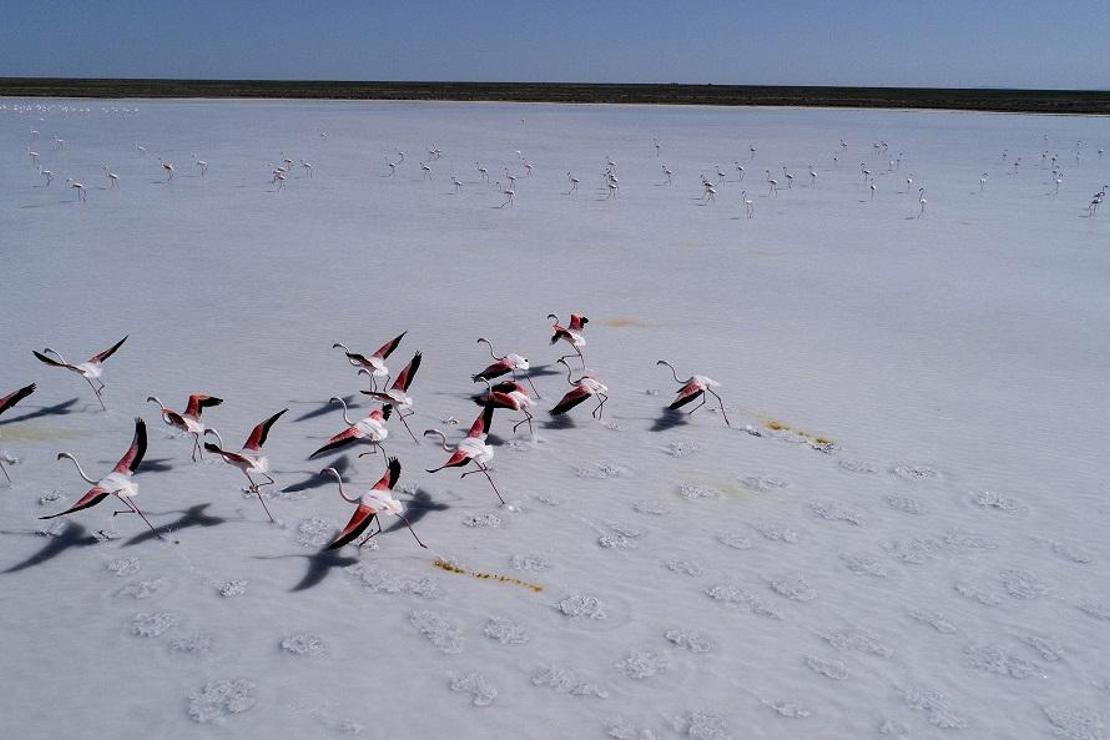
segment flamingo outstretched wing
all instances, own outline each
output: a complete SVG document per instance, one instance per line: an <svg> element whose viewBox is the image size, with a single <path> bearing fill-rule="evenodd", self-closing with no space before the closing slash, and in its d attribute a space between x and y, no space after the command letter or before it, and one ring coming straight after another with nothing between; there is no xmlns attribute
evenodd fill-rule
<svg viewBox="0 0 1110 740"><path fill-rule="evenodd" d="M184 414L196 417L200 415L203 409L217 406L223 403L223 399L211 396L200 394L194 394L189 396L188 403Z"/></svg>
<svg viewBox="0 0 1110 740"><path fill-rule="evenodd" d="M393 388L406 392L410 386L420 366L422 359L422 352L416 352L409 364L405 367L397 377L392 386Z"/></svg>
<svg viewBox="0 0 1110 740"><path fill-rule="evenodd" d="M99 503L110 494L108 491L98 485L88 490L73 506L59 513L39 517L40 520L50 519L76 512L80 510L89 508Z"/></svg>
<svg viewBox="0 0 1110 740"><path fill-rule="evenodd" d="M36 384L32 383L9 394L0 398L0 415L17 404L17 403L35 392L36 388Z"/></svg>
<svg viewBox="0 0 1110 740"><path fill-rule="evenodd" d="M570 317L569 326L570 330L581 331L584 326L589 320L587 317L577 314L572 313Z"/></svg>
<svg viewBox="0 0 1110 740"><path fill-rule="evenodd" d="M110 347L90 357L89 362L94 363L102 363L114 354L127 340L129 335L126 336Z"/></svg>
<svg viewBox="0 0 1110 740"><path fill-rule="evenodd" d="M407 334L407 330L393 339L381 346L373 355L375 357L386 359L398 347L403 338Z"/></svg>
<svg viewBox="0 0 1110 740"><path fill-rule="evenodd" d="M261 449L262 445L266 442L270 429L279 418L289 410L285 408L254 427L242 449L256 451Z"/></svg>
<svg viewBox="0 0 1110 740"><path fill-rule="evenodd" d="M147 435L145 422L140 418L135 419L135 430L132 442L126 453L121 457L114 468L114 472L123 473L130 475L135 473L141 463L147 448Z"/></svg>
<svg viewBox="0 0 1110 740"><path fill-rule="evenodd" d="M71 369L75 369L72 364L63 362L50 357L37 351L33 351L33 354L39 361L51 366Z"/></svg>
<svg viewBox="0 0 1110 740"><path fill-rule="evenodd" d="M491 364L480 372L472 376L473 382L480 382L484 380L491 380L507 373L513 368L507 359L502 359Z"/></svg>
<svg viewBox="0 0 1110 740"><path fill-rule="evenodd" d="M340 548L357 538L363 533L376 515L376 511L368 505L360 503L348 523L333 542L324 549L331 550Z"/></svg>
<svg viewBox="0 0 1110 740"><path fill-rule="evenodd" d="M567 392L555 407L549 412L553 415L560 415L566 412L585 401L591 395L588 390L579 385Z"/></svg>
<svg viewBox="0 0 1110 740"><path fill-rule="evenodd" d="M329 453L349 445L355 442L362 437L362 436L356 427L351 426L329 438L325 444L311 454L308 459L313 459L321 455Z"/></svg>
<svg viewBox="0 0 1110 740"><path fill-rule="evenodd" d="M246 466L252 465L253 461L245 456L238 453L223 449L216 444L209 442L204 442L204 449L214 454L220 455L224 460L230 464L236 464Z"/></svg>
<svg viewBox="0 0 1110 740"><path fill-rule="evenodd" d="M494 409L492 406L486 406L483 411L471 426L466 437L479 437L488 434L492 421Z"/></svg>
<svg viewBox="0 0 1110 740"><path fill-rule="evenodd" d="M396 457L390 457L389 462L388 469L372 488L375 490L392 490L400 476L401 472L401 465L399 461Z"/></svg>
<svg viewBox="0 0 1110 740"><path fill-rule="evenodd" d="M691 402L704 393L704 387L696 382L692 381L685 384L677 393L675 400L669 405L668 409L675 410Z"/></svg>

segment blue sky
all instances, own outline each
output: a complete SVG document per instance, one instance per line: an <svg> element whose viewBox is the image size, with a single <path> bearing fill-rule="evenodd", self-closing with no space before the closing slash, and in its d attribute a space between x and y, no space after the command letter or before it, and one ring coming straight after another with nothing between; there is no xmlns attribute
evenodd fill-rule
<svg viewBox="0 0 1110 740"><path fill-rule="evenodd" d="M325 0L215 1L6 0L0 19L0 76L179 77L210 78L541 81L1028 87L1110 89L1110 3L1100 0L1062 2L888 1L669 2L605 0L561 2L374 1Z"/></svg>

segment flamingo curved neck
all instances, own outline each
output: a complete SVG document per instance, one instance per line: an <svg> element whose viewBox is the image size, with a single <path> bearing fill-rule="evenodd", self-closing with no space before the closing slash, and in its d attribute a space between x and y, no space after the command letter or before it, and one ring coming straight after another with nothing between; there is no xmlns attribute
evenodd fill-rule
<svg viewBox="0 0 1110 740"><path fill-rule="evenodd" d="M333 403L337 402L342 405L343 411L343 416L345 423L350 427L353 423L348 416L348 408L346 402L341 398L337 397L333 397L329 400Z"/></svg>
<svg viewBox="0 0 1110 740"><path fill-rule="evenodd" d="M441 431L437 429L429 429L424 432L424 436L433 436L438 435L441 441L440 443L445 451L451 452L452 450L447 444L446 439L446 435Z"/></svg>
<svg viewBox="0 0 1110 740"><path fill-rule="evenodd" d="M668 362L663 360L657 361L657 365L664 365L670 369L676 383L681 383L681 382L674 367Z"/></svg>
<svg viewBox="0 0 1110 740"><path fill-rule="evenodd" d="M89 477L84 471L77 459L72 454L65 452L63 452L58 455L59 459L65 458L71 460L75 465L80 476L87 482L94 485L98 482Z"/></svg>
<svg viewBox="0 0 1110 740"><path fill-rule="evenodd" d="M210 433L214 434L218 440L220 449L224 449L224 445L222 437L216 428L209 427L205 429L204 434L206 435Z"/></svg>

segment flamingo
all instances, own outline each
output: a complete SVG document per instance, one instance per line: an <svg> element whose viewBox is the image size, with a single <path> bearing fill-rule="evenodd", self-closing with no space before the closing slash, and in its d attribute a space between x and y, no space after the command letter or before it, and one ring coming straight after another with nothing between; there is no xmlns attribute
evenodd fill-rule
<svg viewBox="0 0 1110 740"><path fill-rule="evenodd" d="M666 180L666 185L672 185L673 171L666 165L662 165L662 169Z"/></svg>
<svg viewBox="0 0 1110 740"><path fill-rule="evenodd" d="M159 161L162 169L167 173L166 183L173 179L175 169L173 164L162 159L162 157L159 157Z"/></svg>
<svg viewBox="0 0 1110 740"><path fill-rule="evenodd" d="M204 160L196 159L194 164L199 168L201 177L205 177L208 170L208 162Z"/></svg>
<svg viewBox="0 0 1110 740"><path fill-rule="evenodd" d="M314 168L312 164L306 161L302 158L299 162L307 177L312 178L314 173Z"/></svg>
<svg viewBox="0 0 1110 740"><path fill-rule="evenodd" d="M482 182L489 183L489 178L488 169L482 165L478 162L476 162L476 167L482 178Z"/></svg>
<svg viewBox="0 0 1110 740"><path fill-rule="evenodd" d="M494 410L494 406L487 406L471 426L465 438L453 448L447 445L445 433L437 429L425 429L424 436L439 436L444 450L452 453L449 459L440 467L426 470L431 474L448 467L462 467L472 462L478 467L461 474L461 479L476 472L485 475L501 503L505 503L491 476L488 465L494 454L493 448L486 441Z"/></svg>
<svg viewBox="0 0 1110 740"><path fill-rule="evenodd" d="M216 429L210 427L205 430L205 434L211 433L215 435L220 444L204 443L204 449L220 456L225 462L241 470L249 481L249 490L257 496L272 523L276 521L270 512L260 491L261 485L271 485L276 482L269 474L270 467L268 459L262 453L262 447L265 443L271 428L289 409L285 408L255 426L239 452L233 452L225 449L222 437ZM267 483L256 483L251 476L252 473L266 477Z"/></svg>
<svg viewBox="0 0 1110 740"><path fill-rule="evenodd" d="M2 414L36 391L36 385L33 383L8 394L0 398L0 414ZM13 482L4 466L2 457L0 457L0 472L3 473L9 484Z"/></svg>
<svg viewBox="0 0 1110 740"><path fill-rule="evenodd" d="M456 177L457 176L452 175L451 178L452 185L454 186L454 192L459 193L463 186L463 182Z"/></svg>
<svg viewBox="0 0 1110 740"><path fill-rule="evenodd" d="M568 327L561 326L558 322L558 317L552 313L546 317L555 321L552 327L552 336L550 342L553 345L560 340L565 341L571 345L585 368L586 364L582 349L586 345L586 341L582 333L585 325L590 320L584 316L575 313L571 313ZM559 358L560 360L573 355L565 355Z"/></svg>
<svg viewBox="0 0 1110 740"><path fill-rule="evenodd" d="M810 182L810 186L813 187L816 185L817 173L813 165L810 165L809 168Z"/></svg>
<svg viewBox="0 0 1110 740"><path fill-rule="evenodd" d="M129 337L125 337L107 349L92 356L86 362L75 365L67 362L58 352L48 347L41 352L33 351L34 356L42 362L48 365L67 369L80 375L87 381L94 392L103 410L107 410L101 395L106 386L101 379L103 371L102 365L109 358L121 347ZM93 381L100 383L98 388ZM48 354L54 356L48 358Z"/></svg>
<svg viewBox="0 0 1110 740"><path fill-rule="evenodd" d="M333 349L338 348L342 349L352 367L368 369L371 374L372 390L376 390L376 378L388 376L390 372L384 362L401 342L407 331L406 331L379 347L372 355L368 356L352 352L346 345L337 342L332 345Z"/></svg>
<svg viewBox="0 0 1110 740"><path fill-rule="evenodd" d="M984 172L982 177L979 179L980 189L981 194L984 190L985 185L988 179L989 175L988 173Z"/></svg>
<svg viewBox="0 0 1110 740"><path fill-rule="evenodd" d="M479 405L501 408L522 412L525 418L513 425L514 433L520 425L527 423L531 434L534 438L534 431L532 423L533 417L531 410L535 403L533 399L528 396L527 391L522 385L514 381L504 381L492 386L489 381L485 380L488 392L477 398Z"/></svg>
<svg viewBox="0 0 1110 740"><path fill-rule="evenodd" d="M754 214L754 201L747 197L747 191L743 190L741 194L741 200L745 208L747 217L749 219L753 218Z"/></svg>
<svg viewBox="0 0 1110 740"><path fill-rule="evenodd" d="M664 365L671 369L675 382L681 384L674 401L667 408L671 410L676 410L698 398L703 400L688 413L692 414L706 402L705 393L712 394L719 402L722 415L727 426L731 426L726 413L722 398L713 388L720 385L717 381L702 375L694 375L684 381L679 378L675 369L670 363L664 360L658 360L656 365Z"/></svg>
<svg viewBox="0 0 1110 740"><path fill-rule="evenodd" d="M425 162L421 162L420 166L423 173L423 179L432 180L432 172L430 166Z"/></svg>
<svg viewBox="0 0 1110 740"><path fill-rule="evenodd" d="M926 206L927 204L927 200L924 195L925 191L924 187L919 188L919 197L918 201L920 205L920 211L918 215L918 218L922 217L925 213Z"/></svg>
<svg viewBox="0 0 1110 740"><path fill-rule="evenodd" d="M390 161L388 157L386 158L388 169L389 167L389 174L385 177L391 177L395 175L396 169L396 163Z"/></svg>
<svg viewBox="0 0 1110 740"><path fill-rule="evenodd" d="M33 166L37 169L40 169L39 158L40 157L39 153L35 151L28 148L28 154L32 161Z"/></svg>
<svg viewBox="0 0 1110 740"><path fill-rule="evenodd" d="M788 185L788 189L792 189L793 175L788 172L786 166L783 166L782 168L784 176L786 180Z"/></svg>
<svg viewBox="0 0 1110 740"><path fill-rule="evenodd" d="M111 189L112 188L118 187L120 178L118 174L112 172L109 165L105 164L104 167L105 176L109 179Z"/></svg>
<svg viewBox="0 0 1110 740"><path fill-rule="evenodd" d="M608 388L594 376L589 374L582 375L577 381L571 380L571 367L562 357L558 361L567 367L567 381L574 387L568 391L550 412L554 416L562 415L592 396L596 396L600 399L598 405L590 414L600 421L603 413L603 407L608 398L607 392Z"/></svg>
<svg viewBox="0 0 1110 740"><path fill-rule="evenodd" d="M377 530L364 538L355 546L359 549L375 536L382 533L380 513L389 513L401 519L412 533L419 546L423 548L427 547L418 537L404 513L403 505L390 493L400 477L401 465L397 458L389 458L388 469L372 487L360 496L348 497L344 491L342 477L334 467L325 468L321 473L329 473L337 479L340 495L346 502L359 504L348 523L333 542L327 546L325 550L337 549L356 540L374 521L377 525Z"/></svg>
<svg viewBox="0 0 1110 740"><path fill-rule="evenodd" d="M574 177L570 171L567 172L567 177L571 187L565 195L569 195L577 192L580 181L579 178Z"/></svg>
<svg viewBox="0 0 1110 740"><path fill-rule="evenodd" d="M422 361L422 353L418 351L398 375L388 390L382 392L374 391L360 391L364 394L371 396L389 406L396 408L398 415L415 442L419 442L407 423L406 417L415 413L411 410L413 400L406 394L413 381ZM360 373L370 375L369 371L361 368Z"/></svg>
<svg viewBox="0 0 1110 740"><path fill-rule="evenodd" d="M53 172L47 169L40 170L41 175L46 178L45 186L48 187L50 186L54 178Z"/></svg>
<svg viewBox="0 0 1110 740"><path fill-rule="evenodd" d="M332 397L329 402L342 404L343 410L343 416L347 428L329 438L325 444L311 454L308 459L313 459L321 455L329 453L351 444L360 439L366 439L385 454L383 443L388 436L388 431L386 423L392 412L392 407L387 405L380 409L375 409L359 421L353 422L348 415L348 408L345 401L338 397Z"/></svg>
<svg viewBox="0 0 1110 740"><path fill-rule="evenodd" d="M67 178L67 186L75 189L78 195L78 202L83 202L87 201L87 196L86 185L71 178Z"/></svg>
<svg viewBox="0 0 1110 740"><path fill-rule="evenodd" d="M473 383L493 379L512 372L513 382L517 380L516 370L527 371L531 369L528 359L518 354L510 353L500 356L496 355L490 341L483 337L479 337L476 342L486 344L494 362L478 373L472 376ZM525 376L537 398L541 398L529 374Z"/></svg>
<svg viewBox="0 0 1110 740"><path fill-rule="evenodd" d="M738 174L737 182L743 182L744 178L745 170L743 166L736 161L733 161Z"/></svg>
<svg viewBox="0 0 1110 740"><path fill-rule="evenodd" d="M139 467L145 454L147 446L147 438L145 422L140 418L136 418L134 435L130 446L108 475L98 481L89 478L83 470L75 456L68 452L58 452L57 459L70 459L75 465L80 476L93 486L72 506L64 511L38 518L49 519L73 513L94 506L113 494L128 507L128 511L116 512L112 514L131 513L138 514L153 532L157 532L146 517L131 499L138 493L138 486L132 479Z"/></svg>
<svg viewBox="0 0 1110 740"><path fill-rule="evenodd" d="M201 420L203 409L217 406L223 403L223 399L201 394L189 395L186 409L182 414L167 408L157 396L150 396L145 400L156 403L160 406L162 420L168 425L193 436L194 442L192 453L192 460L196 463L198 454L203 457L201 450L201 439L205 431L205 427Z"/></svg>
<svg viewBox="0 0 1110 740"><path fill-rule="evenodd" d="M500 181L497 181L496 186L501 193L506 196L506 200L496 208L503 208L506 206L512 206L514 203L515 192L511 187L502 189Z"/></svg>

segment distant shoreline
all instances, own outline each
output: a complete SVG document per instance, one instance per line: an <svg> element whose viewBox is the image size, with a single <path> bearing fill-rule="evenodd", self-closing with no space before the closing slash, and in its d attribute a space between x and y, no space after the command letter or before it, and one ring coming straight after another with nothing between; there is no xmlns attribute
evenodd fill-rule
<svg viewBox="0 0 1110 740"><path fill-rule="evenodd" d="M151 98L240 98L508 102L584 104L619 104L934 109L1024 113L1110 115L1110 91L778 86L702 85L678 84L387 82L225 80L24 78L0 78L0 97Z"/></svg>

